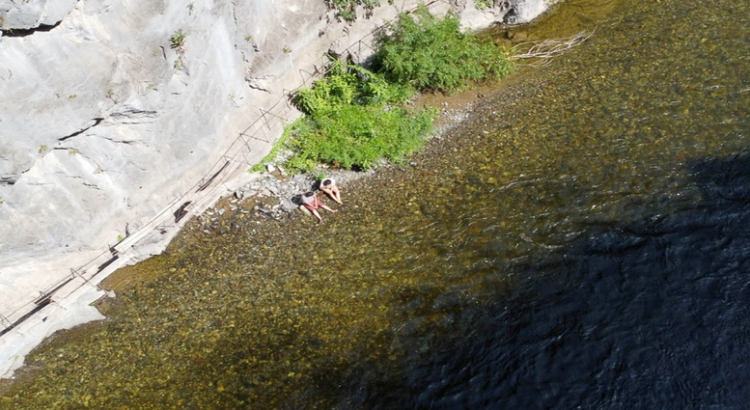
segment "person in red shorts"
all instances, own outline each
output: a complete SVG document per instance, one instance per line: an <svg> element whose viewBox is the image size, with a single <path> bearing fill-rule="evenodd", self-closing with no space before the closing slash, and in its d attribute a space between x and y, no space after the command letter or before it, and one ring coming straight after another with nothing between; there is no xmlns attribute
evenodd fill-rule
<svg viewBox="0 0 750 410"><path fill-rule="evenodd" d="M302 203L306 208L312 212L314 216L318 219L319 223L322 222L322 218L318 211L319 207L330 212L337 212L324 204L323 202L319 200L314 192L309 191L301 195Z"/></svg>

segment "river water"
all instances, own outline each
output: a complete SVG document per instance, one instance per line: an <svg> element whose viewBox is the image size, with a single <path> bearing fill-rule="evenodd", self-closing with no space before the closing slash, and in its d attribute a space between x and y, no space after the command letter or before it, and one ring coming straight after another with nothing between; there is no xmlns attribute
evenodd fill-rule
<svg viewBox="0 0 750 410"><path fill-rule="evenodd" d="M32 354L18 380L2 387L1 409L313 409L573 409L741 409L750 403L747 375L750 370L750 124L750 3L724 0L569 0L529 27L493 32L498 42L568 37L583 29L594 32L588 41L542 66L524 68L485 96L468 119L415 158L416 168L385 170L344 187L345 205L319 225L298 214L279 222L250 214L231 215L211 234L193 222L163 255L116 273L125 283L113 284L119 297L102 305L109 319L58 336Z"/></svg>

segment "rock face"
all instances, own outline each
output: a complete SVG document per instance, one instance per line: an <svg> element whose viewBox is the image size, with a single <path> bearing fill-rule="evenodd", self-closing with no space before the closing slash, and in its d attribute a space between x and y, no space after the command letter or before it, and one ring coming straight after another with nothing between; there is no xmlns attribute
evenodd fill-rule
<svg viewBox="0 0 750 410"><path fill-rule="evenodd" d="M381 24L416 6L418 0L399 0L375 9L367 19L362 9L355 23L340 22L323 0L250 0L181 2L161 0L0 0L0 233L0 295L16 295L0 301L0 344L12 337L21 324L18 320L37 306L42 295L104 254L108 270L160 251L175 232L152 222L164 213L174 229L187 212L200 212L226 190L215 190L200 199L185 197L248 175L244 171L270 151L273 140L280 135L281 114L266 114L279 106L287 120L299 115L287 106L286 95L324 67L326 50L344 52L347 47L365 56L370 48L355 46ZM461 13L464 25L475 29L497 21L526 22L545 10L552 0L496 0L488 10L476 11L471 0L434 3L436 15L452 8ZM46 323L42 335L75 323L61 319L61 323ZM160 234L142 235L115 250L112 245L145 230ZM136 257L122 258L127 252L135 253ZM25 347L39 342L26 339ZM110 253L121 258L113 263ZM0 365L0 375L9 370Z"/></svg>
<svg viewBox="0 0 750 410"><path fill-rule="evenodd" d="M54 1L40 0L28 0L17 2L10 0L0 2L0 15L2 19L0 26L4 30L14 29L17 30L33 30L41 27L57 25L61 20L70 13L78 1L76 0L58 0Z"/></svg>

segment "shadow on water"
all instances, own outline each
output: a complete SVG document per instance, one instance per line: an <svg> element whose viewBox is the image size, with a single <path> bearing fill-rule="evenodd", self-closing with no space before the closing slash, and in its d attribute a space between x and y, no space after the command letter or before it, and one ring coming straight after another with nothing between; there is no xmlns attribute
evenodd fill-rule
<svg viewBox="0 0 750 410"><path fill-rule="evenodd" d="M727 158L692 162L693 188L701 191L702 201L668 215L654 215L639 222L594 229L547 258L511 267L511 271L526 272L512 289L497 294L496 301L486 306L467 302L451 310L444 319L410 334L408 325L394 333L391 353L401 358L384 370L381 364L367 363L349 373L347 385L349 399L339 408L396 409L566 409L745 408L750 399L746 378L750 355L750 153Z"/></svg>

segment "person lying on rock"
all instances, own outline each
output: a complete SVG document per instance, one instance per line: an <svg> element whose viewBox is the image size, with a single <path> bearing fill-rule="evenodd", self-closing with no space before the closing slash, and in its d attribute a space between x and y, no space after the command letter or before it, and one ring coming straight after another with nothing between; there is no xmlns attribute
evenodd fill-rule
<svg viewBox="0 0 750 410"><path fill-rule="evenodd" d="M319 189L327 194L329 197L340 205L344 205L343 204L340 198L340 192L333 178L325 178L320 184Z"/></svg>
<svg viewBox="0 0 750 410"><path fill-rule="evenodd" d="M307 209L311 211L313 215L317 217L319 223L322 222L322 218L318 211L319 207L330 212L337 212L324 204L323 202L319 200L314 192L308 191L301 196L302 203Z"/></svg>

